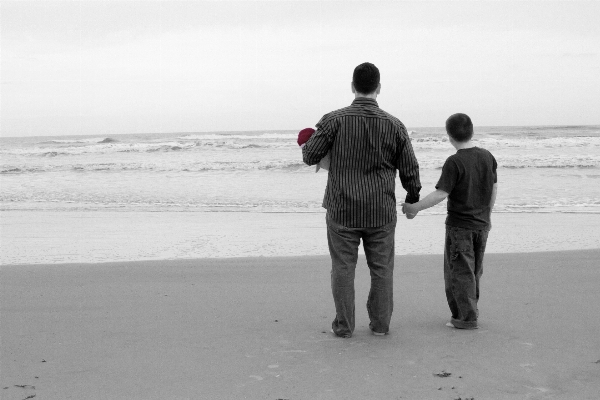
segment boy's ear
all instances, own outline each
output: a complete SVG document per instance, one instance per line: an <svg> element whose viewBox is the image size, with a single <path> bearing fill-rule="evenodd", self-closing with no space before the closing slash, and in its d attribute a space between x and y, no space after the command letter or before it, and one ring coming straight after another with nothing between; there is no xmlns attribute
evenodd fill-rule
<svg viewBox="0 0 600 400"><path fill-rule="evenodd" d="M379 83L377 88L376 90L376 94L379 95L380 93L381 88L381 84Z"/></svg>
<svg viewBox="0 0 600 400"><path fill-rule="evenodd" d="M351 90L353 94L356 94L356 90L354 86L354 84L355 83L351 82Z"/></svg>

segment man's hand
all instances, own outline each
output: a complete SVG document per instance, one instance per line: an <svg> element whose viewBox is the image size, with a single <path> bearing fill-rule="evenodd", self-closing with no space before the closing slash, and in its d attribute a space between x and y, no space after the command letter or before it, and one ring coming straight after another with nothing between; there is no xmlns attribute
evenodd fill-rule
<svg viewBox="0 0 600 400"><path fill-rule="evenodd" d="M418 210L414 204L406 203L401 203L403 215L404 214L405 214L407 219L413 219L418 214Z"/></svg>
<svg viewBox="0 0 600 400"><path fill-rule="evenodd" d="M437 204L442 201L448 197L448 193L440 189L436 189L436 190L427 195L426 197L417 202L412 204L408 203L402 203L402 212L406 214L407 219L411 219L415 217L419 211L429 208Z"/></svg>

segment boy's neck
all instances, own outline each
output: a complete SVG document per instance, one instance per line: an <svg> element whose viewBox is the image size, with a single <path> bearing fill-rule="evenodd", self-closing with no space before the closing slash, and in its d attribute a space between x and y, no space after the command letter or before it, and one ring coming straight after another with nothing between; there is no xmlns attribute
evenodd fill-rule
<svg viewBox="0 0 600 400"><path fill-rule="evenodd" d="M449 136L450 143L454 146L456 150L466 149L471 148L476 146L470 140L466 142L459 142L450 137Z"/></svg>

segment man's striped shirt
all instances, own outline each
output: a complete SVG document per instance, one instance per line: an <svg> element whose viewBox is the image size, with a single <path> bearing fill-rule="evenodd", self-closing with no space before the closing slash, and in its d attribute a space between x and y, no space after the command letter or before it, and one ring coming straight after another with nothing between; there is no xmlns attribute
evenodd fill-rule
<svg viewBox="0 0 600 400"><path fill-rule="evenodd" d="M315 165L330 151L329 173L323 206L327 209L328 216L339 224L349 227L377 227L390 223L396 216L395 177L397 169L403 187L407 191L406 202L413 203L418 201L421 188L418 163L413 151L409 136L402 122L379 108L376 100L364 97L357 97L351 106L334 111L323 116L316 126L317 130L302 148L303 160L308 165Z"/></svg>

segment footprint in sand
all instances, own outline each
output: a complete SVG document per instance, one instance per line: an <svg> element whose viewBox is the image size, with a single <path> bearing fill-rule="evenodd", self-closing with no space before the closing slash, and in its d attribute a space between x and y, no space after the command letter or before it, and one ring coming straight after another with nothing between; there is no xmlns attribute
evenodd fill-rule
<svg viewBox="0 0 600 400"><path fill-rule="evenodd" d="M34 385L20 384L16 384L18 385L13 385L12 388L9 386L3 387L3 390L8 390L9 392L14 388L18 388L15 390L19 392L18 397L20 399L24 400L28 399L32 399L36 397L35 389L36 389ZM10 398L18 398L14 396ZM0 397L4 398L1 394Z"/></svg>
<svg viewBox="0 0 600 400"><path fill-rule="evenodd" d="M520 367L524 368L527 372L531 372L535 364L534 364L522 363L524 364L520 364Z"/></svg>
<svg viewBox="0 0 600 400"><path fill-rule="evenodd" d="M531 398L529 397L533 396L537 397L537 394L541 393L545 393L550 392L550 389L545 388L541 387L533 387L525 385L523 385L527 388L531 390L537 391L539 393L533 394L529 394L525 397L527 398Z"/></svg>

